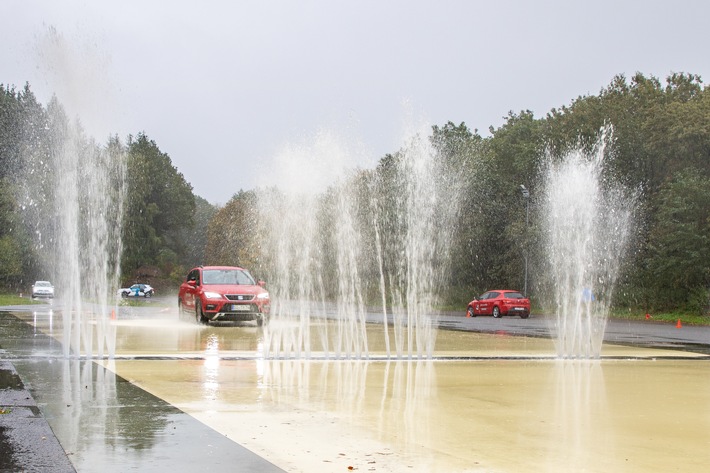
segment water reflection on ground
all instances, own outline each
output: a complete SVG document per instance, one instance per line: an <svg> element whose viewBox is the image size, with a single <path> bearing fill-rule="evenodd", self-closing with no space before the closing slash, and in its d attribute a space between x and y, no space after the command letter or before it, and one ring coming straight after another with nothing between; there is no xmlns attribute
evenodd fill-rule
<svg viewBox="0 0 710 473"><path fill-rule="evenodd" d="M26 357L19 361L23 374L44 364L60 364L59 378L38 372L33 379L48 379L46 390L55 389L56 403L44 398L43 408L61 443L83 467L100 457L118 461L122 471L148 463L166 452L180 458L186 452L169 450L171 428L199 431L178 415L181 411L225 441L239 443L289 472L360 470L386 472L557 471L702 471L710 459L710 360L689 353L605 345L602 360L556 360L551 340L492 334L439 331L434 360L388 360L375 356L371 360L265 359L260 352L261 329L251 325L232 327L203 327L167 318L117 320L116 358L92 361L53 359L50 349L37 345L26 353L43 353L41 362ZM39 317L27 317L28 326L61 337L62 330ZM187 453L203 459L207 452L198 450Z"/></svg>

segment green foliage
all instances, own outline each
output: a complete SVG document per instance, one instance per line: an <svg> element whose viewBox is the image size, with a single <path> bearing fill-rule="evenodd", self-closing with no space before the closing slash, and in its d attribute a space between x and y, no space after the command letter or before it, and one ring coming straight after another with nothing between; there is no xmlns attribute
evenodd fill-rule
<svg viewBox="0 0 710 473"><path fill-rule="evenodd" d="M218 207L209 203L208 201L196 195L195 200L194 225L183 227L179 238L184 244L185 251L180 260L180 264L186 268L190 268L204 263L207 259L205 253L208 242L208 233L206 230L210 222L218 211Z"/></svg>
<svg viewBox="0 0 710 473"><path fill-rule="evenodd" d="M171 273L171 266L189 259L185 255L191 242L185 240L186 230L193 228L194 222L193 218L196 206L192 188L173 165L168 155L161 152L156 143L142 133L134 139L129 137L128 150L127 181L127 199L125 210L123 239L124 251L122 262L122 272L127 275L140 266L162 264L167 273Z"/></svg>
<svg viewBox="0 0 710 473"><path fill-rule="evenodd" d="M665 323L675 325L679 319L682 325L701 325L705 326L710 325L710 317L707 313L701 314L683 309L678 309L663 311L658 311L630 308L623 307L612 311L611 316L616 319L642 321L646 321L646 313L650 314L647 322L652 324Z"/></svg>
<svg viewBox="0 0 710 473"><path fill-rule="evenodd" d="M704 88L698 75L674 74L668 77L664 87L658 79L637 73L628 82L624 76L618 76L596 96L578 98L568 107L563 107L548 114L545 125L545 142L553 154L559 155L571 146L591 146L595 131L604 124L612 124L614 132L612 152L607 163L608 178L627 184L627 189L643 191L639 206L633 258L625 265L616 299L617 305L650 308L690 307L693 292L708 289L707 275L710 265L706 256L708 245L706 238L707 226L702 223L702 210L708 190L707 177L710 173L710 89Z"/></svg>
<svg viewBox="0 0 710 473"><path fill-rule="evenodd" d="M544 155L544 144L541 123L534 119L532 112L525 111L517 115L510 113L503 126L494 131L488 147L489 151L487 157L488 166L483 169L485 186L480 197L485 204L480 220L485 226L485 233L483 237L482 265L481 270L484 275L484 288L504 287L523 288L523 282L525 256L530 252L527 243L531 238L531 227L527 219L528 205L521 191L521 184L527 188L531 199L535 199L537 195L540 161Z"/></svg>
<svg viewBox="0 0 710 473"><path fill-rule="evenodd" d="M710 286L710 178L702 175L695 169L689 168L677 173L675 177L662 187L658 197L658 208L654 215L649 237L647 277L654 291L660 295L658 303L664 303L664 308L687 304L693 299L697 299L697 291L706 291Z"/></svg>
<svg viewBox="0 0 710 473"><path fill-rule="evenodd" d="M481 263L484 256L482 244L486 237L486 228L480 224L486 209L483 197L487 190L487 142L476 131L471 132L463 122L457 126L450 122L443 127L433 126L431 141L448 168L446 175L452 176L457 180L456 184L462 186L460 208L455 229L453 233L452 253L460 256L452 260L450 283L455 286L465 286L480 283L485 265Z"/></svg>
<svg viewBox="0 0 710 473"><path fill-rule="evenodd" d="M0 277L4 279L6 283L20 279L22 275L22 260L21 249L15 240L9 236L0 237Z"/></svg>
<svg viewBox="0 0 710 473"><path fill-rule="evenodd" d="M20 179L27 164L25 157L30 156L40 160L46 153L47 132L46 130L47 114L37 102L28 84L19 92L14 89L0 84L0 239L2 240L0 252L0 279L5 287L21 290L26 281L33 280L38 272L38 256L29 236L30 230L23 223L23 216L18 210L17 195L21 194L23 187L30 184L26 179Z"/></svg>
<svg viewBox="0 0 710 473"><path fill-rule="evenodd" d="M127 150L117 137L112 137L103 148L84 137L70 135L69 121L60 103L54 96L45 108L37 102L28 85L21 90L0 85L0 232L2 250L2 278L6 287L24 284L44 274L59 261L58 239L52 237L56 229L56 212L62 208L56 194L56 165L66 152L79 153L101 168L111 171L118 168L113 163L128 152L127 188L122 229L123 250L122 269L129 277L136 268L143 266L161 265L167 274L176 266L192 264L195 259L193 248L194 240L204 249L204 229L211 214L205 211L199 236L190 235L194 230L195 197L190 186L164 153L144 134L128 138ZM112 192L120 192L123 175L106 175L106 187ZM90 227L81 226L79 239L88 243L94 236ZM91 213L95 207L88 200L80 202L80 214ZM117 255L119 249L117 240L114 249ZM84 168L79 168L79 180ZM22 212L17 211L21 200Z"/></svg>
<svg viewBox="0 0 710 473"><path fill-rule="evenodd" d="M36 301L31 298L24 295L21 297L17 294L0 294L0 306L25 305L44 305L47 303L43 301Z"/></svg>
<svg viewBox="0 0 710 473"><path fill-rule="evenodd" d="M239 191L225 206L216 212L207 227L206 264L215 265L232 265L251 269L256 267L259 260L256 197L254 192Z"/></svg>

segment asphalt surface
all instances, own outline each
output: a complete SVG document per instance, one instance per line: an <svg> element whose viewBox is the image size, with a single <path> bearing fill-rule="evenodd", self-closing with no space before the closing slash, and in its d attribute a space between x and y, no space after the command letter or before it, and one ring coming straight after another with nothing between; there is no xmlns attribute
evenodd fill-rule
<svg viewBox="0 0 710 473"><path fill-rule="evenodd" d="M191 473L197 471L224 472L284 473L281 469L254 453L196 420L187 414L120 377L108 379L106 371L91 360L64 358L61 344L0 307L0 472L56 472L95 471L98 464L102 473L134 471L151 472ZM77 452L65 451L47 419L75 433L75 437L87 439ZM106 464L100 448L92 447L91 432L98 425L101 430L94 433L110 448L126 451L120 464ZM86 402L100 422L92 422L92 412L86 413ZM31 309L25 306L9 308L14 311ZM143 451L151 451L148 458L142 455Z"/></svg>
<svg viewBox="0 0 710 473"><path fill-rule="evenodd" d="M681 350L710 354L710 326L694 326L681 324L679 329L675 323L657 322L652 319L640 321L620 320L608 320L604 335L604 342L609 343L653 348ZM556 336L555 322L553 318L536 315L524 320L516 316L505 316L497 319L490 317L482 317L468 318L461 314L446 313L439 316L439 329L473 331L485 333L505 333L516 336L543 337L547 338Z"/></svg>
<svg viewBox="0 0 710 473"><path fill-rule="evenodd" d="M32 327L13 316L11 311L27 311L29 306L0 307L0 471L76 472L75 468L69 458L73 452L66 452L60 444L45 417L55 415L51 411L43 412L34 398L46 399L58 395L56 386L62 386L62 377L67 368L61 363L62 345L44 334L35 332ZM207 467L199 460L207 455L219 466L218 471L231 471L231 467L239 465L238 471L277 472L281 470L252 452L217 433L161 400L152 396L124 379L118 379L115 387L120 404L114 408L121 413L115 416L122 422L143 422L146 418L158 419L156 431L150 435L165 435L169 428L172 442L163 442L165 451L153 452L156 458L149 471L170 471L174 473L203 470ZM674 324L645 321L638 322L613 320L608 322L605 333L605 342L657 348L678 349L710 354L710 327L684 326L678 327ZM462 314L448 313L439 315L438 324L441 329L493 333L505 333L517 336L548 337L554 336L554 324L551 319L534 315L524 321L515 316L496 319L485 317L468 318ZM374 312L368 316L375 322L382 316ZM100 383L100 375L88 376L96 384ZM16 365L21 367L25 382L16 371ZM123 464L115 471L124 471L131 466ZM149 406L144 412L135 406ZM100 391L100 386L85 386ZM65 407L71 409L71 399Z"/></svg>
<svg viewBox="0 0 710 473"><path fill-rule="evenodd" d="M60 472L76 472L48 423L43 416L30 392L24 386L12 363L2 360L0 364L0 471L7 472L23 471Z"/></svg>

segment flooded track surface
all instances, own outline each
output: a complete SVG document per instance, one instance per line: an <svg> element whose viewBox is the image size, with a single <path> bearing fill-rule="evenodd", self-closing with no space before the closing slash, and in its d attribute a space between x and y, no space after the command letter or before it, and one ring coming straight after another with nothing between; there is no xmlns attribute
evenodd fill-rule
<svg viewBox="0 0 710 473"><path fill-rule="evenodd" d="M382 327L372 324L370 360L325 360L314 351L310 360L264 358L262 354L263 330L253 325L206 327L179 320L175 311L146 308L120 313L116 321L116 351L114 359L65 359L62 355L61 316L42 307L34 312L0 313L0 352L17 370L77 471L269 471L312 472L364 471L385 472L653 471L702 471L710 461L710 360L704 352L668 348L689 347L672 324L643 339L665 349L604 344L601 360L557 360L553 342L539 333L521 336L521 330L545 331L541 320L442 317L439 322L457 330L438 330L434 360L387 361L377 349ZM688 338L701 345L706 332ZM611 331L624 338L625 325ZM472 324L485 333L465 331Z"/></svg>

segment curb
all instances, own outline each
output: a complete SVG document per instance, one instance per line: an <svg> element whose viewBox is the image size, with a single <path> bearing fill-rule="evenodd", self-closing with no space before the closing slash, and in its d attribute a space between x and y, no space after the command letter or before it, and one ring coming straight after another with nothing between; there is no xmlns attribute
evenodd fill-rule
<svg viewBox="0 0 710 473"><path fill-rule="evenodd" d="M51 428L41 412L30 392L26 389L12 363L0 359L0 471L38 471L50 473L77 473Z"/></svg>

